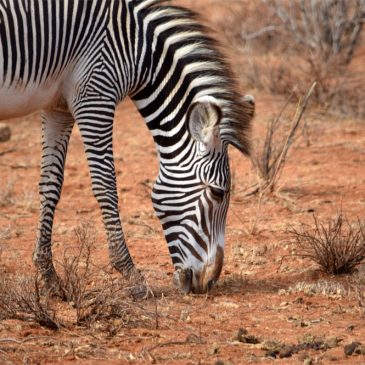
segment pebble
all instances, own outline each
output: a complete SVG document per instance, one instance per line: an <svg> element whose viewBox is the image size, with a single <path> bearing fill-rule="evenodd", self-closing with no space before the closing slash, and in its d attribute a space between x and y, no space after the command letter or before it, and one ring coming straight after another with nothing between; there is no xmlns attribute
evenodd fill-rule
<svg viewBox="0 0 365 365"><path fill-rule="evenodd" d="M344 351L345 355L350 356L359 348L361 347L361 343L357 342L353 342L344 346Z"/></svg>
<svg viewBox="0 0 365 365"><path fill-rule="evenodd" d="M290 345L285 345L279 352L279 358L287 358L292 356L294 352L294 347Z"/></svg>
<svg viewBox="0 0 365 365"><path fill-rule="evenodd" d="M9 140L11 136L11 132L10 128L6 123L0 122L0 142L5 142Z"/></svg>
<svg viewBox="0 0 365 365"><path fill-rule="evenodd" d="M218 354L218 353L220 349L218 344L216 343L215 342L209 350L208 349L208 354L211 355Z"/></svg>
<svg viewBox="0 0 365 365"><path fill-rule="evenodd" d="M324 343L325 347L325 348L329 349L337 347L339 342L341 342L341 339L340 339L335 336L330 336L326 338Z"/></svg>
<svg viewBox="0 0 365 365"><path fill-rule="evenodd" d="M260 340L253 335L249 335L247 330L243 328L239 328L238 332L237 330L237 334L235 337L236 340L242 343L256 344L260 343Z"/></svg>

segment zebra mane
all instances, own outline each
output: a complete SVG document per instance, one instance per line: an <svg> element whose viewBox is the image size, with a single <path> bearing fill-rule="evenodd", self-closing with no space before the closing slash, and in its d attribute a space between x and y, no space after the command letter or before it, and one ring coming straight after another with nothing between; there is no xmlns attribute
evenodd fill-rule
<svg viewBox="0 0 365 365"><path fill-rule="evenodd" d="M161 16L174 24L169 29L169 36L177 36L182 35L178 42L189 51L182 55L179 60L183 59L186 65L193 62L198 62L202 65L192 72L192 75L188 75L192 84L194 78L199 78L206 79L206 85L199 91L204 93L215 97L219 102L222 112L222 119L220 123L220 133L222 140L234 146L244 154L250 155L250 141L249 136L251 120L254 113L254 104L252 99L245 99L239 91L238 84L224 55L219 44L211 35L212 30L200 23L198 14L185 8L168 4L169 0L138 0L143 11L146 11L148 15L156 14L156 21L160 22Z"/></svg>

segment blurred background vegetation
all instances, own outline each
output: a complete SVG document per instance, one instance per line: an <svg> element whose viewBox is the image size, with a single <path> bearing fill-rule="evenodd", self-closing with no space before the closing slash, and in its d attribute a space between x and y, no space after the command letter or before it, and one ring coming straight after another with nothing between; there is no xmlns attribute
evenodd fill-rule
<svg viewBox="0 0 365 365"><path fill-rule="evenodd" d="M206 2L200 5L190 0L178 2L195 8L205 17L227 46L232 49L236 74L245 88L258 90L272 94L289 96L294 91L301 95L308 89L312 82L318 82L311 99L326 112L360 118L365 117L365 40L364 33L365 11L365 0L296 0L292 1L280 0L258 0L254 1L240 0L211 0L212 8L222 7L218 16L216 11L211 17Z"/></svg>

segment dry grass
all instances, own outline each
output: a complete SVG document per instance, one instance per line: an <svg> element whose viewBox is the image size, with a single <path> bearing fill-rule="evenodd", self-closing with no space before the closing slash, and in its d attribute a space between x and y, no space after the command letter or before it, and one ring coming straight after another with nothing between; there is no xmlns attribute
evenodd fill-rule
<svg viewBox="0 0 365 365"><path fill-rule="evenodd" d="M53 329L66 328L75 324L91 330L106 331L109 336L115 335L121 328L141 323L148 327L156 321L157 313L148 311L142 301L137 301L135 293L141 289L121 278L119 273L115 277L96 264L95 240L96 234L95 230L90 222L83 222L75 231L77 246L74 250L64 250L62 260L55 265L60 273L65 302L52 296L45 288L38 275L8 275L0 278L0 319L16 319L26 321L34 321L44 327Z"/></svg>
<svg viewBox="0 0 365 365"><path fill-rule="evenodd" d="M307 107L309 99L317 83L313 83L303 99L299 100L294 116L292 118L290 129L286 134L277 136L279 130L282 130L282 116L291 99L290 98L276 117L269 121L266 132L266 136L263 145L257 148L253 156L253 163L258 172L259 178L259 182L247 195L255 194L259 192L263 194L267 192L273 192L276 187L286 162L289 150L295 141L298 133L302 117Z"/></svg>
<svg viewBox="0 0 365 365"><path fill-rule="evenodd" d="M245 87L263 89L271 93L287 95L295 87L304 92L302 86L316 80L317 86L313 98L321 107L333 112L362 117L365 112L363 100L365 96L364 76L360 68L356 66L357 62L363 64L363 53L361 47L364 37L365 0L348 1L344 0L285 1L271 0L263 0L252 4L242 1L229 2L226 16L217 26L222 29L227 38L242 55L242 59L238 61L237 74L242 76Z"/></svg>
<svg viewBox="0 0 365 365"><path fill-rule="evenodd" d="M75 313L76 323L84 325L90 328L98 321L107 321L118 318L124 325L133 320L133 313L136 314L135 318L140 318L140 312L143 311L143 307L134 302L135 298L134 294L141 290L140 286L123 279L119 274L115 277L103 268L98 266L95 262L96 255L95 242L96 232L92 223L88 222L82 222L80 226L74 230L77 242L77 247L76 252L69 252L65 250L63 256L62 261L57 264L61 267L61 279L63 283L63 288L67 302L75 309ZM143 317L148 318L148 314Z"/></svg>
<svg viewBox="0 0 365 365"><path fill-rule="evenodd" d="M0 319L16 319L26 321L32 320L40 324L41 326L52 329L59 329L60 325L56 317L56 314L54 310L50 308L50 298L48 294L42 295L41 293L42 287L39 275L35 274L32 276L23 276L17 275L14 277L2 277L0 284Z"/></svg>
<svg viewBox="0 0 365 365"><path fill-rule="evenodd" d="M263 0L279 21L283 33L297 50L306 64L306 72L319 83L315 93L315 98L320 102L331 102L339 91L342 76L347 73L348 68L359 45L363 28L365 12L365 0L348 1L344 0L325 0L301 1L285 3L273 0Z"/></svg>
<svg viewBox="0 0 365 365"><path fill-rule="evenodd" d="M314 216L314 227L309 227L304 225L299 229L291 228L290 232L301 251L302 252L297 255L308 258L321 266L324 271L330 274L341 274L350 273L365 260L365 227L363 222L359 221L352 223L340 212L334 219L330 220L326 223L321 222L317 216Z"/></svg>
<svg viewBox="0 0 365 365"><path fill-rule="evenodd" d="M316 295L323 295L332 298L336 298L343 297L347 294L347 290L345 288L342 284L336 282L323 280L318 281L313 283L303 282L299 282L285 290L280 289L279 294L281 294L302 293L309 296Z"/></svg>

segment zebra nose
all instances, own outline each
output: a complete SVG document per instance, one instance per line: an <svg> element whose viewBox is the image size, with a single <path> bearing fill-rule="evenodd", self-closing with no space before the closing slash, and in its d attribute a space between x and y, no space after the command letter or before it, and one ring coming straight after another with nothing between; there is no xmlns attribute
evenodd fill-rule
<svg viewBox="0 0 365 365"><path fill-rule="evenodd" d="M215 283L214 280L209 280L207 284L207 287L208 291L212 291L211 290L213 287Z"/></svg>
<svg viewBox="0 0 365 365"><path fill-rule="evenodd" d="M186 269L177 269L174 273L173 279L174 283L183 293L188 294L191 290L193 277L193 273L192 269L188 268Z"/></svg>

